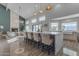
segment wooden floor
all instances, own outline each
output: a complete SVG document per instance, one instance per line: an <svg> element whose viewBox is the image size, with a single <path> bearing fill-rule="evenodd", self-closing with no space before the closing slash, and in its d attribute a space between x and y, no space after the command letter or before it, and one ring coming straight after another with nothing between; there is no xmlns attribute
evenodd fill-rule
<svg viewBox="0 0 79 59"><path fill-rule="evenodd" d="M73 50L77 52L77 56L79 54L78 49L79 49L78 45L79 43L74 41L66 40L64 40L64 47L62 48L67 48Z"/></svg>
<svg viewBox="0 0 79 59"><path fill-rule="evenodd" d="M40 51L42 50L35 47L31 44L25 43L27 42L20 40L22 41L17 41L12 43L8 43L6 38L4 38L0 37L0 56L48 56L48 55L47 51ZM17 49L21 48L22 48L23 52L19 52L21 51L17 52ZM19 42L20 42L20 43L19 44Z"/></svg>
<svg viewBox="0 0 79 59"><path fill-rule="evenodd" d="M74 41L64 40L64 46L67 47L74 49L77 49L77 42Z"/></svg>
<svg viewBox="0 0 79 59"><path fill-rule="evenodd" d="M79 57L79 43L78 41L77 48L77 53Z"/></svg>
<svg viewBox="0 0 79 59"><path fill-rule="evenodd" d="M24 40L19 41L21 40L11 43L8 43L6 38L4 38L0 37L0 56L48 56L48 55L47 51L40 51L42 50L35 47L31 44L26 43ZM67 48L77 51L77 52L79 56L79 43L72 41L64 40L64 48ZM16 50L20 48L22 48L24 51L21 53L16 53ZM20 43L19 44L19 42L20 42ZM62 53L62 55L63 55L63 54Z"/></svg>
<svg viewBox="0 0 79 59"><path fill-rule="evenodd" d="M47 56L48 55L46 51L41 51L40 49L32 47L34 46L29 44L25 43L27 44L21 46L21 44L18 48L18 46L16 47L14 46L16 46L16 43L14 43L9 46L11 46L15 47L14 49L11 47L10 50L10 52L11 50L10 55L18 56L16 55L21 56ZM16 54L16 52L14 52L14 51L19 48L23 48L24 50L24 52L20 54Z"/></svg>
<svg viewBox="0 0 79 59"><path fill-rule="evenodd" d="M7 54L7 57L10 53L9 45L7 43L5 39L0 39L0 55L3 56L3 55L6 56Z"/></svg>

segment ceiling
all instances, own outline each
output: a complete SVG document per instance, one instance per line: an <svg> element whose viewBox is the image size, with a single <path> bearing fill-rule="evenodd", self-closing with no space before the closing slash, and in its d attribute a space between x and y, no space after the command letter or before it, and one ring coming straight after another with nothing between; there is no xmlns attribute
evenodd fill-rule
<svg viewBox="0 0 79 59"><path fill-rule="evenodd" d="M28 18L34 15L33 14L35 11L36 13L40 11L38 10L45 10L46 8L49 4L47 3L1 3L5 6L8 6L6 7L14 11L22 16L26 18ZM62 17L74 14L78 14L79 12L79 4L77 3L68 3L70 4L66 3L61 3L63 4L59 3L52 3L49 5L52 5L53 10L52 8L53 11L51 13L52 17L55 18Z"/></svg>

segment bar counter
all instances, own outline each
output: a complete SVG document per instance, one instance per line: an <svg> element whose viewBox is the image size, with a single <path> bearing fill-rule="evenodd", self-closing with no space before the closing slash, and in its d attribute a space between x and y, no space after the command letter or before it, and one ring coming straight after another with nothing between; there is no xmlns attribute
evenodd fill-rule
<svg viewBox="0 0 79 59"><path fill-rule="evenodd" d="M58 55L61 50L63 47L63 33L61 32L26 32L26 36L27 38L32 40L33 41L39 42L38 41L43 44L40 44L44 46L42 47L47 46L47 48L49 48L48 50L53 50L52 54L53 53L55 54L53 55ZM48 47L48 46L49 46L50 47ZM50 51L50 52L51 52L52 51Z"/></svg>

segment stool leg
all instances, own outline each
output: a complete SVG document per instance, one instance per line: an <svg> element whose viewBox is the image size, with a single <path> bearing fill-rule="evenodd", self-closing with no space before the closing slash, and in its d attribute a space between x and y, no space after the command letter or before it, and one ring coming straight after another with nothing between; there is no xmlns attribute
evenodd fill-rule
<svg viewBox="0 0 79 59"><path fill-rule="evenodd" d="M52 52L49 46L48 49L48 55L51 55L51 51Z"/></svg>
<svg viewBox="0 0 79 59"><path fill-rule="evenodd" d="M39 45L40 47L40 42L38 42L38 48L40 48Z"/></svg>
<svg viewBox="0 0 79 59"><path fill-rule="evenodd" d="M42 50L43 52L45 47L43 43L42 45Z"/></svg>

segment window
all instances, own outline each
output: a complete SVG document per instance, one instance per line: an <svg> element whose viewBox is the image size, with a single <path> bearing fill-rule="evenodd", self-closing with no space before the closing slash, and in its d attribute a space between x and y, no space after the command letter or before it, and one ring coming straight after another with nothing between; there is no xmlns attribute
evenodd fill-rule
<svg viewBox="0 0 79 59"><path fill-rule="evenodd" d="M68 23L62 23L62 30L67 31L73 31L77 30L77 22L70 22Z"/></svg>
<svg viewBox="0 0 79 59"><path fill-rule="evenodd" d="M58 31L58 23L51 23L51 27L50 31Z"/></svg>
<svg viewBox="0 0 79 59"><path fill-rule="evenodd" d="M39 26L37 25L32 25L32 31L37 32L39 28Z"/></svg>
<svg viewBox="0 0 79 59"><path fill-rule="evenodd" d="M38 24L40 25L32 25L32 31L35 32L41 32L42 30L42 24Z"/></svg>
<svg viewBox="0 0 79 59"><path fill-rule="evenodd" d="M42 29L42 24L39 24L39 30L41 33Z"/></svg>
<svg viewBox="0 0 79 59"><path fill-rule="evenodd" d="M45 21L45 16L43 16L39 18L39 21Z"/></svg>
<svg viewBox="0 0 79 59"><path fill-rule="evenodd" d="M39 27L40 26L36 25L36 31L38 31Z"/></svg>
<svg viewBox="0 0 79 59"><path fill-rule="evenodd" d="M29 24L29 21L26 21L25 24Z"/></svg>
<svg viewBox="0 0 79 59"><path fill-rule="evenodd" d="M32 31L34 31L35 33L36 29L35 25L32 25Z"/></svg>
<svg viewBox="0 0 79 59"><path fill-rule="evenodd" d="M32 19L32 23L36 23L37 19Z"/></svg>
<svg viewBox="0 0 79 59"><path fill-rule="evenodd" d="M25 28L26 31L30 31L28 24Z"/></svg>

